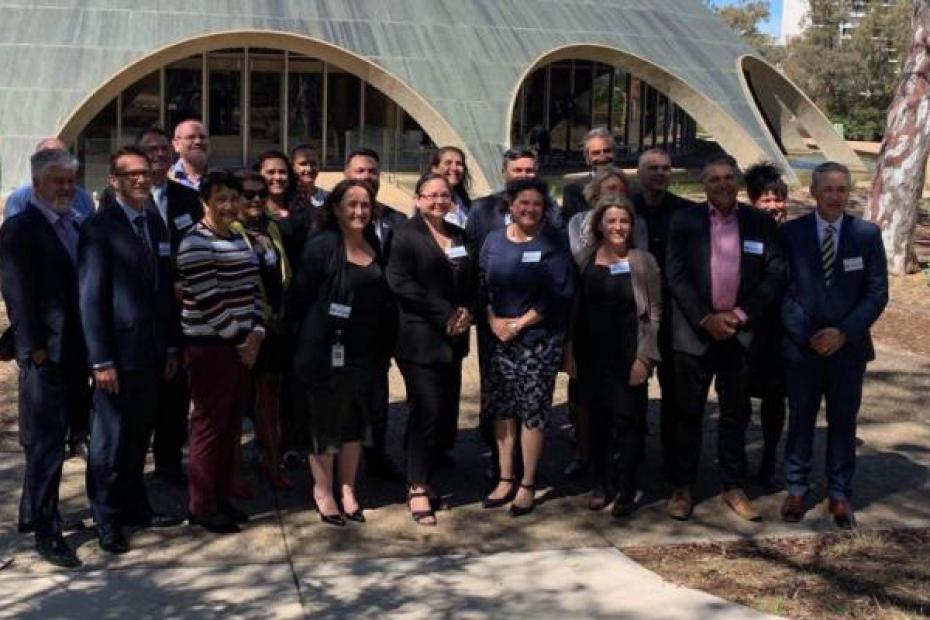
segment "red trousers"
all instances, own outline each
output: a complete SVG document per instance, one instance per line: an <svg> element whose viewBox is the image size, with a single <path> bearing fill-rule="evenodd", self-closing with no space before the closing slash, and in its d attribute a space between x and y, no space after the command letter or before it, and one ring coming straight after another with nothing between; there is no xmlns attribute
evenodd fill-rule
<svg viewBox="0 0 930 620"><path fill-rule="evenodd" d="M234 469L235 455L241 435L243 417L248 407L251 389L249 369L240 362L235 346L230 344L191 345L185 349L185 358L190 370L192 407L190 416L189 457L188 467L190 511L194 516L203 517L216 513L218 500L226 499Z"/></svg>

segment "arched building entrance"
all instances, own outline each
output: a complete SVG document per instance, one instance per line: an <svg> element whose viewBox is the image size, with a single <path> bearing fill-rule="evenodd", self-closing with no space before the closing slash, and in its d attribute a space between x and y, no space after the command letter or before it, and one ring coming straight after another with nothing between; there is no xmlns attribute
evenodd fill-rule
<svg viewBox="0 0 930 620"><path fill-rule="evenodd" d="M59 134L74 145L84 165L84 184L94 188L103 184L109 154L122 144L130 142L139 130L157 124L170 132L179 121L192 117L204 119L211 137L211 165L219 167L244 167L259 153L270 148L286 150L299 143L309 143L319 151L324 168L341 168L345 155L355 148L366 147L379 151L385 172L420 171L437 143L466 146L446 121L419 95L399 79L361 57L326 43L293 34L262 31L212 34L160 49L127 67L101 85L66 119Z"/></svg>

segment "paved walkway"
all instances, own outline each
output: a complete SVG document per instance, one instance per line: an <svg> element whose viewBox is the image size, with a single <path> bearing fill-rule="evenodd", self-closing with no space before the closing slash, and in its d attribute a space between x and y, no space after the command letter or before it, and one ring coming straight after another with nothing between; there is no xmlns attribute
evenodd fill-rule
<svg viewBox="0 0 930 620"><path fill-rule="evenodd" d="M298 488L275 496L254 480L259 496L243 505L254 517L241 535L220 538L189 527L133 532L131 553L117 557L101 554L90 529L67 533L85 565L77 572L58 571L37 560L31 549L31 538L14 533L23 461L12 429L0 436L0 560L13 559L12 565L0 572L0 615L55 617L100 616L102 609L113 609L113 616L281 616L518 617L578 613L586 617L643 618L755 617L749 611L702 594L671 587L621 554L626 546L808 534L833 529L822 507L813 510L802 524L790 527L777 518L783 493L765 494L754 488L766 520L758 524L740 521L723 506L712 460L716 445L713 418L707 425L698 505L692 522L680 523L664 517L663 500L668 490L660 481L657 436L650 435L642 478L643 506L630 518L617 523L606 514L586 510L585 484L564 482L559 474L571 451L561 426L565 418L564 383L561 379L542 468L538 510L525 518L512 521L504 511L483 511L478 502L489 488L481 473L487 460L474 428L477 403L477 371L471 358L465 370L460 440L455 452L456 468L442 471L438 481L453 509L439 513L438 528L415 527L402 504L403 486L362 480L360 492L369 522L340 529L324 526L309 508L306 472L290 472ZM925 395L930 392L930 360L880 346L879 360L870 367L861 417L856 505L863 528L930 527L930 427L926 424ZM63 513L90 523L84 493L82 460L67 461L62 489ZM150 480L151 499L160 511L184 511L184 492ZM398 461L404 412L402 382L393 375L391 445ZM750 459L757 460L761 433L755 424L750 433ZM7 377L2 399L7 408L15 397ZM822 478L818 475L816 493L823 494Z"/></svg>

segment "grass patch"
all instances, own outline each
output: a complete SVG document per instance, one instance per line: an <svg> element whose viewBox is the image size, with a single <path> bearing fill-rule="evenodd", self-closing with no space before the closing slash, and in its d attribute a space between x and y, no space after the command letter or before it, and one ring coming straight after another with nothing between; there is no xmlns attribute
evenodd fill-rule
<svg viewBox="0 0 930 620"><path fill-rule="evenodd" d="M930 611L930 529L902 531L863 531L822 535L816 537L630 548L624 550L629 556L673 583L702 590L766 613L794 618L885 620L926 617Z"/></svg>

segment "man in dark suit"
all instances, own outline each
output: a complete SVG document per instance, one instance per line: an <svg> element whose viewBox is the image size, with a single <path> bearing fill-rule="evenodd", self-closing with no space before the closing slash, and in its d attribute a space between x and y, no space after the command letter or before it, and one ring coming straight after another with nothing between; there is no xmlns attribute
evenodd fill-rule
<svg viewBox="0 0 930 620"><path fill-rule="evenodd" d="M562 192L562 220L567 223L576 214L587 210L589 206L583 195L584 187L593 176L597 169L603 166L613 164L615 156L615 147L612 135L605 127L595 127L586 134L583 143L583 151L586 163L590 169L590 173L586 176L582 182L571 183L564 186Z"/></svg>
<svg viewBox="0 0 930 620"><path fill-rule="evenodd" d="M153 204L167 229L171 250L171 264L175 265L175 259L180 242L189 229L203 217L203 209L198 193L194 190L167 177L171 164L171 148L167 134L161 129L153 127L142 131L137 137L135 143L138 148L147 154L151 165L152 183L151 191ZM155 414L152 448L156 476L180 486L186 486L186 478L182 464L182 453L187 434L188 416L190 404L189 379L184 367L179 367L173 378L164 382L159 392L159 399Z"/></svg>
<svg viewBox="0 0 930 620"><path fill-rule="evenodd" d="M655 148L645 151L639 158L637 175L639 191L631 196L638 217L645 221L648 234L648 248L655 258L661 270L663 282L663 311L659 331L659 346L661 358L657 371L661 394L660 434L665 475L669 482L674 482L677 456L678 410L675 391L670 294L665 266L665 262L670 220L673 214L696 203L668 192L672 170L671 159L665 151Z"/></svg>
<svg viewBox="0 0 930 620"><path fill-rule="evenodd" d="M52 564L65 567L77 567L82 563L64 540L58 506L59 490L68 424L76 408L86 416L89 408L89 379L79 311L77 265L79 215L72 209L78 161L63 149L42 149L32 156L33 193L26 208L8 220L0 230L0 279L3 297L13 331L16 358L19 368L19 411L20 439L25 451L26 465L20 507L20 532L34 531L36 548L40 555Z"/></svg>
<svg viewBox="0 0 930 620"><path fill-rule="evenodd" d="M175 265L175 259L180 242L189 229L204 216L198 192L167 177L171 164L171 149L168 135L156 126L140 131L134 144L148 156L151 166L151 198L145 207L156 210L166 227L171 251L171 264ZM182 454L187 435L188 416L190 404L189 379L185 369L180 366L170 381L163 381L158 392L158 402L155 410L152 449L155 468L154 473L167 482L184 487L187 482L182 463ZM108 187L100 194L100 210L118 205L113 187Z"/></svg>
<svg viewBox="0 0 930 620"><path fill-rule="evenodd" d="M180 329L174 293L174 277L167 230L157 211L150 206L151 170L146 154L135 147L124 147L111 156L109 183L114 190L116 205L103 209L85 223L81 230L78 267L83 328L95 384L93 415L87 473L87 488L101 548L112 553L125 553L129 547L121 526L166 526L180 523L180 519L155 513L149 504L143 481L143 472L161 380L171 380L177 370Z"/></svg>
<svg viewBox="0 0 930 620"><path fill-rule="evenodd" d="M855 461L856 421L860 405L866 364L875 357L869 327L878 319L888 300L887 264L880 231L875 225L845 213L852 181L847 167L828 161L813 171L811 190L817 204L815 212L784 224L781 229L788 269L788 285L781 310L785 336L783 340L789 411L789 425L785 455L785 476L789 493L780 511L785 522L800 522L806 511L805 500L812 460L814 430L821 400L826 399L827 431L827 488L830 512L838 526L847 530L857 525L850 502Z"/></svg>
<svg viewBox="0 0 930 620"><path fill-rule="evenodd" d="M691 487L696 479L701 447L703 418L709 387L715 376L719 402L718 459L721 469L725 503L742 518L755 521L761 517L743 491L747 473L745 434L751 411L749 391L749 354L755 322L769 309L783 290L784 266L774 221L762 212L737 202L739 171L731 157L718 157L704 165L702 179L708 202L679 210L671 217L666 262L666 273L671 295L674 359L679 412L675 489L667 505L668 515L679 520L689 519L692 511Z"/></svg>
<svg viewBox="0 0 930 620"><path fill-rule="evenodd" d="M388 420L389 388L388 372L390 365L390 358L383 360L383 372L379 371L372 387L370 402L372 422L372 445L365 448L366 472L371 476L395 482L403 481L404 477L386 453L386 441ZM395 227L407 220L407 216L385 204L376 201L372 214L371 229L375 237L371 243L377 243L379 251L379 259L382 266L386 266L390 253ZM372 186L376 197L380 187L380 158L374 150L362 148L352 152L346 158L343 176L347 179L368 181ZM396 332L397 326L397 317L393 317L386 328Z"/></svg>

